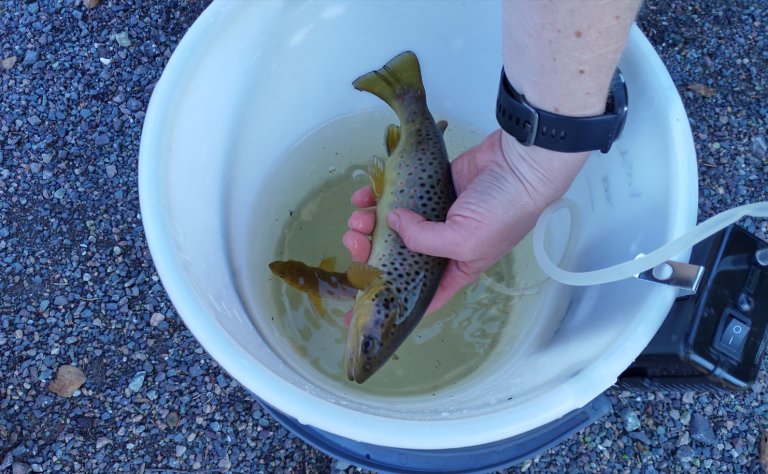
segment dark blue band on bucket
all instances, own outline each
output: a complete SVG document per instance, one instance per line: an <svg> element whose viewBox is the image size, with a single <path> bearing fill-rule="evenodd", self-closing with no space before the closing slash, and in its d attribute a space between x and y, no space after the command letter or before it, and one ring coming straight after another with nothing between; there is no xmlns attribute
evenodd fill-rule
<svg viewBox="0 0 768 474"><path fill-rule="evenodd" d="M279 422L302 440L328 455L363 468L383 473L440 473L444 472L461 473L484 473L498 470L521 463L552 447L611 412L611 405L606 395L602 394L582 408L569 413L559 419L520 435L508 439L486 444L461 448L437 450L408 449L384 447L353 441L300 423L295 419L273 408L257 398L260 404Z"/></svg>

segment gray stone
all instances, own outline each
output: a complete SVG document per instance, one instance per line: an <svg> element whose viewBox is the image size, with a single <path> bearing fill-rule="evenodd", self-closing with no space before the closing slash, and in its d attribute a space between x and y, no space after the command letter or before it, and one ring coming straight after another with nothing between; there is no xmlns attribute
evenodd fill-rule
<svg viewBox="0 0 768 474"><path fill-rule="evenodd" d="M627 408L621 412L621 417L624 423L625 430L629 432L638 430L641 426L640 421L636 413L630 408Z"/></svg>
<svg viewBox="0 0 768 474"><path fill-rule="evenodd" d="M123 32L117 33L114 37L119 46L124 47L130 47L131 45L131 41L127 32Z"/></svg>
<svg viewBox="0 0 768 474"><path fill-rule="evenodd" d="M647 445L651 445L652 443L649 437L642 431L635 431L629 433L630 438L634 439L643 443Z"/></svg>
<svg viewBox="0 0 768 474"><path fill-rule="evenodd" d="M109 438L105 437L100 437L96 440L96 444L95 446L97 450L98 450L111 443L112 442Z"/></svg>
<svg viewBox="0 0 768 474"><path fill-rule="evenodd" d="M688 445L684 445L679 448L676 453L676 458L682 463L691 463L695 455L695 451Z"/></svg>
<svg viewBox="0 0 768 474"><path fill-rule="evenodd" d="M23 65L31 65L37 62L39 55L37 51L31 50L27 50L24 57L23 61Z"/></svg>
<svg viewBox="0 0 768 474"><path fill-rule="evenodd" d="M715 445L717 441L716 437L710 422L707 418L698 413L692 414L689 426L689 431L691 439L702 443L711 446Z"/></svg>
<svg viewBox="0 0 768 474"><path fill-rule="evenodd" d="M142 105L141 102L134 98L129 98L126 104L127 108L131 111L133 112L137 112L142 109Z"/></svg>
<svg viewBox="0 0 768 474"><path fill-rule="evenodd" d="M129 389L134 392L138 392L142 388L145 378L146 372L140 371L135 374L133 378L129 384Z"/></svg>
<svg viewBox="0 0 768 474"><path fill-rule="evenodd" d="M11 451L9 450L5 455L3 458L2 462L0 462L0 470L4 470L11 466L13 463L13 455Z"/></svg>
<svg viewBox="0 0 768 474"><path fill-rule="evenodd" d="M752 149L751 150L753 155L758 158L764 158L768 153L768 143L766 143L766 136L753 136L751 140Z"/></svg>
<svg viewBox="0 0 768 474"><path fill-rule="evenodd" d="M28 464L21 462L14 462L12 466L12 474L28 474L31 470L31 466Z"/></svg>

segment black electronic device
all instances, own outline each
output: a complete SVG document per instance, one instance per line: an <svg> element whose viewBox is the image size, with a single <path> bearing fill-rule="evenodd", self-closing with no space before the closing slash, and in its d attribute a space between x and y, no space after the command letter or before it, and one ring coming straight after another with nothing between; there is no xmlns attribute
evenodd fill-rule
<svg viewBox="0 0 768 474"><path fill-rule="evenodd" d="M768 326L768 244L737 226L732 225L693 247L690 263L705 267L705 272L697 293L677 299L660 329L646 348L635 361L619 378L620 385L631 388L714 388L741 390L748 388L756 379L766 347L766 330Z"/></svg>

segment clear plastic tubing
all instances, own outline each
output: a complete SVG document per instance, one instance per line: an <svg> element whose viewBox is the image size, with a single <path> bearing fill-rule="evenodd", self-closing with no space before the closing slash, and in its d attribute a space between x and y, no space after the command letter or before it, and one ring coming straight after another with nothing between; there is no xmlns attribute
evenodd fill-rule
<svg viewBox="0 0 768 474"><path fill-rule="evenodd" d="M674 240L647 254L626 262L598 270L579 272L566 271L552 262L544 247L544 238L551 219L559 210L568 209L571 219L571 230L568 237L570 241L575 238L574 230L578 229L579 213L577 205L572 200L562 199L549 206L541 215L533 231L533 247L534 255L543 272L555 281L572 286L588 286L605 284L631 277L657 266L742 218L748 216L759 218L768 218L768 202L761 202L740 206L723 212L699 224Z"/></svg>

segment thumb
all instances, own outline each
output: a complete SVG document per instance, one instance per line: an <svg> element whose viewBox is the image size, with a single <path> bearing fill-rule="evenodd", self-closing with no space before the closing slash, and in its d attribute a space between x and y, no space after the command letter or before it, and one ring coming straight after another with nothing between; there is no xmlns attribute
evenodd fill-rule
<svg viewBox="0 0 768 474"><path fill-rule="evenodd" d="M456 228L455 221L439 222L428 221L418 214L407 209L400 208L390 211L387 217L387 225L398 234L406 246L412 251L428 255L453 259L461 260L463 247L462 242L466 240L462 236L461 232Z"/></svg>

